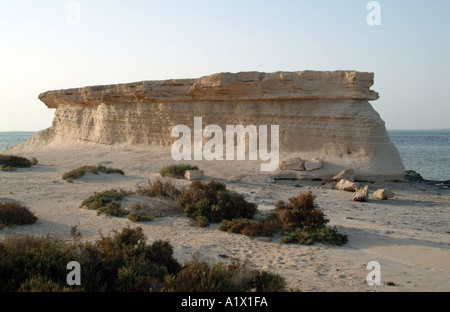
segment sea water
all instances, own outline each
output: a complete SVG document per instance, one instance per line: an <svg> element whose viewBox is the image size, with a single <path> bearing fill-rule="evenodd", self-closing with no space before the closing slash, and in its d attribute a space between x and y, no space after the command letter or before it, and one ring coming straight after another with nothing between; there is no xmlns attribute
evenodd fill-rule
<svg viewBox="0 0 450 312"><path fill-rule="evenodd" d="M450 180L450 129L446 130L389 130L388 132L391 139L398 149L406 170L413 170L422 175L425 179L442 181L446 180ZM3 151L7 146L19 144L27 141L34 132L0 132L0 151Z"/></svg>
<svg viewBox="0 0 450 312"><path fill-rule="evenodd" d="M446 180L450 180L450 129L446 130L392 130L388 131L392 141L397 147L406 170L413 170L419 173L425 179L442 181Z"/></svg>

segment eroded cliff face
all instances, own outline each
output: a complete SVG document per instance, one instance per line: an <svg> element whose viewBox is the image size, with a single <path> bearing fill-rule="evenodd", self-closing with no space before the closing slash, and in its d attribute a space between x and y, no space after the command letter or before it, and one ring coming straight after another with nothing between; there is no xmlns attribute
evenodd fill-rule
<svg viewBox="0 0 450 312"><path fill-rule="evenodd" d="M318 157L335 170L342 168L352 168L361 175L386 177L400 180L404 174L404 168L396 148L389 138L382 119L369 102L378 99L378 94L370 89L373 84L373 74L350 71L335 71L329 72L303 71L270 73L244 72L235 74L223 73L195 79L179 79L159 81L147 81L124 84L88 87L46 92L38 97L50 108L56 108L53 126L36 134L26 143L32 145L62 144L83 141L107 144L149 145L170 147L178 138L171 137L173 127L180 124L193 128L194 117L203 117L203 126L214 124L226 129L226 125L279 125L280 159L293 156L305 158Z"/></svg>

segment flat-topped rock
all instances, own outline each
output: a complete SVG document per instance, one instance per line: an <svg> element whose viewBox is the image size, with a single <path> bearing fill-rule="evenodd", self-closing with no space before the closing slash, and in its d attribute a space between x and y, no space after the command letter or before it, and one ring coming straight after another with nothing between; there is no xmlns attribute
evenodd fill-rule
<svg viewBox="0 0 450 312"><path fill-rule="evenodd" d="M378 93L370 89L373 84L374 73L350 71L298 71L266 73L256 72L221 73L194 79L174 79L158 81L146 81L122 84L84 87L42 93L38 98L50 108L57 108L52 127L34 134L24 145L30 147L51 145L60 146L69 146L75 142L82 142L115 145L171 147L178 138L172 137L172 129L178 124L194 129L194 117L202 117L203 125L217 125L224 129L227 125L260 126L266 125L269 130L272 125L279 125L279 139L280 159L298 158L307 159L318 158L326 165L320 167L318 163L304 165L311 171L302 173L320 178L323 171L329 177L332 169L335 173L347 168L353 168L358 178L377 178L395 180L403 179L405 172L398 152L388 135L383 121L369 102L378 99ZM209 139L203 138L203 144Z"/></svg>

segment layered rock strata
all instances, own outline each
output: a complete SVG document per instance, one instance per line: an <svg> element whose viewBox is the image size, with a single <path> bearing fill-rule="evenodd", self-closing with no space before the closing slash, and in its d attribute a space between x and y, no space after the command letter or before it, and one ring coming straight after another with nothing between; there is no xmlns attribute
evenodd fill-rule
<svg viewBox="0 0 450 312"><path fill-rule="evenodd" d="M226 125L268 125L279 125L280 158L284 159L295 157L306 159L316 158L323 161L323 168L314 171L316 175L326 174L332 177L342 169L354 168L356 176L376 176L401 180L405 172L397 150L390 140L383 121L369 102L378 99L378 93L369 89L373 84L374 73L347 71L301 71L266 73L256 72L222 73L195 79L176 79L160 81L147 81L123 84L87 87L45 92L38 97L47 107L56 109L52 127L35 134L26 145L68 144L78 141L112 144L143 145L169 147L178 139L171 136L172 127L182 124L193 129L194 117L202 117L203 125L219 125L225 131Z"/></svg>

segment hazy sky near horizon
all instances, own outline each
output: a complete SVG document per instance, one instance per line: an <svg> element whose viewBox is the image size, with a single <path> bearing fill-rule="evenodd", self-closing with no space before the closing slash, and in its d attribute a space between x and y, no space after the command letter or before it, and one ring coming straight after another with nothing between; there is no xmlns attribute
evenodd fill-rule
<svg viewBox="0 0 450 312"><path fill-rule="evenodd" d="M378 1L381 6L381 25L368 26L367 15L371 12L366 6L371 1L361 0L270 1L264 0L182 0L176 1L120 0L0 0L0 131L34 131L50 127L55 113L38 100L38 95L45 91L87 86L175 78L194 78L221 72L257 71L344 70L375 72L375 83L372 89L380 93L380 99L371 103L380 114L388 129L427 129L450 128L450 0L410 0ZM70 6L71 1L80 6L78 24L76 6Z"/></svg>

